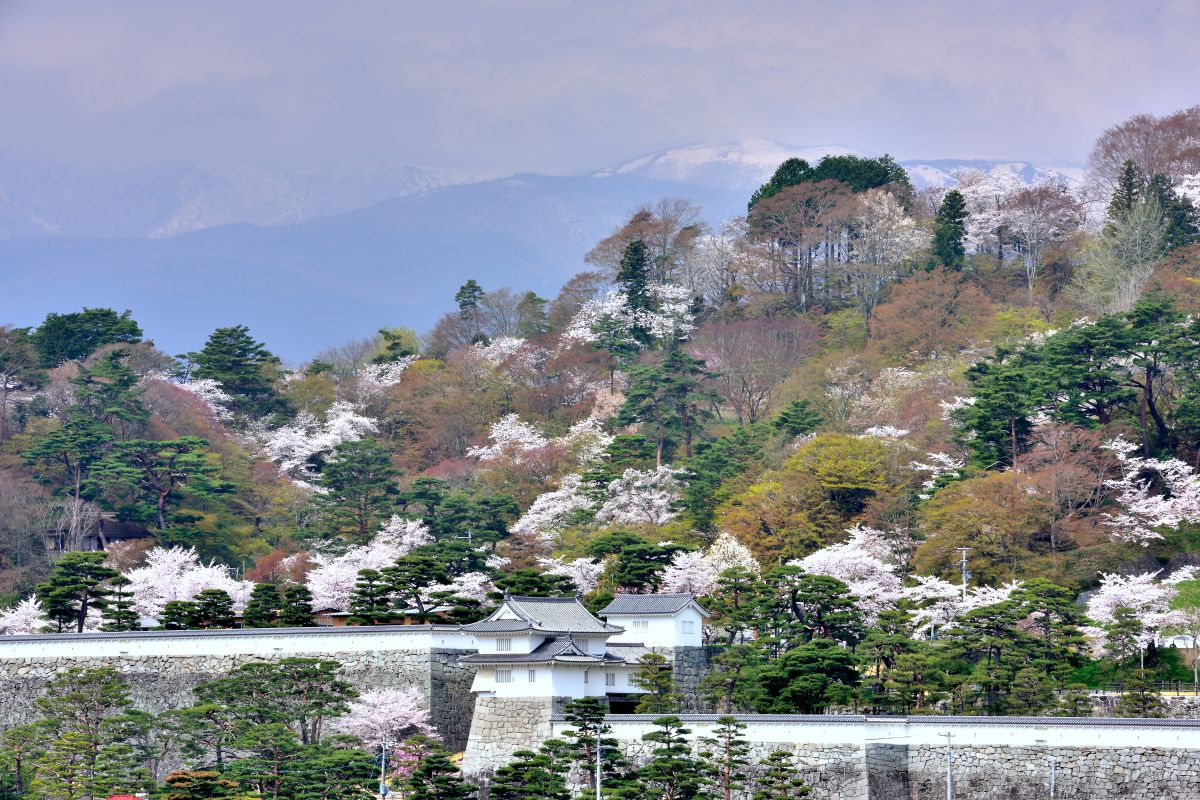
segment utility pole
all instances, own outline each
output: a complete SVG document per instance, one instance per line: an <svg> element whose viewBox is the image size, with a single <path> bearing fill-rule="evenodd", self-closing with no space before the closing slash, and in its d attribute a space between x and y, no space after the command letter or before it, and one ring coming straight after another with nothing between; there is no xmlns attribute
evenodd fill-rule
<svg viewBox="0 0 1200 800"><path fill-rule="evenodd" d="M389 792L386 782L386 775L388 759L388 741L385 736L381 742L381 765L379 789L379 794L381 798L386 798Z"/></svg>
<svg viewBox="0 0 1200 800"><path fill-rule="evenodd" d="M947 738L946 764L946 800L953 800L952 754L951 738L952 734L948 732L941 734Z"/></svg>
<svg viewBox="0 0 1200 800"><path fill-rule="evenodd" d="M1057 757L1051 755L1050 760L1051 771L1050 772L1050 800L1054 800L1056 793L1056 777Z"/></svg>
<svg viewBox="0 0 1200 800"><path fill-rule="evenodd" d="M601 800L602 758L602 737L604 724L602 719L597 725L596 742L596 769L595 776L596 792L595 796L596 800Z"/></svg>
<svg viewBox="0 0 1200 800"><path fill-rule="evenodd" d="M970 575L967 569L967 554L970 548L962 547L957 549L961 555L960 561L962 590L962 599L965 603L967 592L967 582Z"/></svg>

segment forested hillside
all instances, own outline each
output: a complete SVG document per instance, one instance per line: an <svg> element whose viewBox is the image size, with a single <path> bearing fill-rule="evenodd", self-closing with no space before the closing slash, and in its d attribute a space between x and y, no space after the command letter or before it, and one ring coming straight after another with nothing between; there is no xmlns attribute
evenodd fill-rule
<svg viewBox="0 0 1200 800"><path fill-rule="evenodd" d="M476 619L502 594L581 594L596 608L616 591L692 591L707 597L713 643L724 647L707 692L713 707L805 712L842 704L912 712L946 699L961 711L1042 713L1058 703L1049 688L1122 677L1141 664L1164 678L1192 677L1190 655L1160 652L1162 636L1200 630L1200 477L1200 216L1200 106L1164 118L1134 117L1098 137L1085 186L1023 185L965 169L953 189L916 189L896 161L846 155L787 161L746 202L746 215L712 228L688 198L651 199L590 251L584 269L551 298L466 275L432 331L395 326L331 347L291 370L246 326L220 328L186 354L162 353L130 314L103 308L48 314L37 328L0 327L0 589L13 607L0 618L3 632L182 627L311 623L313 612L350 614L353 623Z"/></svg>

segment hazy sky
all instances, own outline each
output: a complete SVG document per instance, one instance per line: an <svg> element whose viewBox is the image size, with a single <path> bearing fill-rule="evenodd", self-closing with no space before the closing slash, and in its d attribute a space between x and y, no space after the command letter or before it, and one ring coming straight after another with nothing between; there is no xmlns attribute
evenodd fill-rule
<svg viewBox="0 0 1200 800"><path fill-rule="evenodd" d="M1161 113L1200 103L1200 3L1190 0L1153 2L952 0L933 2L675 1L653 2L519 0L404 2L249 2L61 2L0 0L0 158L73 168L233 159L286 168L362 158L387 158L434 165L559 172L591 169L644 152L683 143L763 136L799 145L837 143L902 157L1016 157L1048 161L1082 161L1100 130L1138 111Z"/></svg>

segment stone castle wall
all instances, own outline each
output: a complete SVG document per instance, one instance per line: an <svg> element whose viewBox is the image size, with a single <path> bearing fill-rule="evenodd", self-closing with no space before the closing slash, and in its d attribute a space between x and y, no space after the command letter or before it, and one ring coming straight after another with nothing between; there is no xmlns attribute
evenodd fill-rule
<svg viewBox="0 0 1200 800"><path fill-rule="evenodd" d="M475 669L457 663L463 651L431 649L424 652L338 651L291 653L284 651L268 656L254 654L134 656L70 657L0 659L0 727L8 727L33 720L34 701L54 675L70 668L113 668L127 679L136 708L158 713L190 705L196 685L225 675L240 664L298 655L334 659L342 664L342 675L361 692L385 688L419 688L430 706L432 722L453 752L464 748L471 723L472 699L470 688Z"/></svg>
<svg viewBox="0 0 1200 800"><path fill-rule="evenodd" d="M1043 800L1049 796L1053 771L1054 797L1064 800L1182 800L1200 797L1200 724L1194 721L1140 720L1075 720L1024 718L890 718L742 715L754 762L777 750L788 752L812 789L811 800L941 800L946 797L946 733L951 733L953 797L975 800ZM644 763L653 748L640 737L654 728L649 715L610 715L609 724L633 764ZM693 740L711 734L715 715L682 715ZM560 736L566 725L558 716L551 723L551 735Z"/></svg>

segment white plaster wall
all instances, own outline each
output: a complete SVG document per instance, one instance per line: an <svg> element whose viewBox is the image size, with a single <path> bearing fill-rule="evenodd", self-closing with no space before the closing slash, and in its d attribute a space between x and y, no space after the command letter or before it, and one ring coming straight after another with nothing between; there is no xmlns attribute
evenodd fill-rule
<svg viewBox="0 0 1200 800"><path fill-rule="evenodd" d="M748 725L745 734L749 741L826 745L835 744L858 746L874 743L892 743L913 746L946 747L945 733L950 732L953 747L1059 747L1172 748L1200 750L1200 725L1106 725L1083 722L1068 724L1017 724L980 722L967 718L939 721L935 719L913 723L904 720L836 721L837 717L819 718L797 716L784 719L756 719L752 714L738 717ZM609 716L614 738L635 742L656 728L648 721L623 719L622 715ZM691 737L708 736L715 724L711 721L691 719L685 715L683 719ZM558 736L569 725L555 721L551 735Z"/></svg>
<svg viewBox="0 0 1200 800"><path fill-rule="evenodd" d="M703 642L702 634L703 624L703 616L694 608L689 606L675 615L607 615L607 621L611 624L624 628L623 632L613 635L608 641L616 643L641 643L651 647L701 646ZM633 624L634 620L647 621L647 629L643 631L635 630ZM685 620L692 622L693 632L689 634L683 633L683 624Z"/></svg>
<svg viewBox="0 0 1200 800"><path fill-rule="evenodd" d="M496 683L495 678L497 666L492 665L480 666L474 678L471 690L476 693L505 698L528 697L563 697L574 698L623 693L639 693L643 691L632 684L633 667L612 666L588 668L588 682L584 682L585 669L582 665L563 664L518 664L498 667L511 669L513 680L509 683ZM606 671L616 675L616 683L612 686L607 685L604 675ZM531 682L528 678L529 669L534 669L535 679Z"/></svg>
<svg viewBox="0 0 1200 800"><path fill-rule="evenodd" d="M518 634L482 634L475 637L478 643L479 653L498 653L498 643L501 638L511 638L511 649L505 652L513 653L526 654L530 652L544 641L546 637L541 634L533 635L516 633Z"/></svg>
<svg viewBox="0 0 1200 800"><path fill-rule="evenodd" d="M213 656L246 655L251 656L308 655L317 656L326 653L369 652L378 651L419 652L434 649L474 650L477 646L474 635L453 630L418 626L366 626L362 627L288 629L252 629L233 631L179 631L13 636L0 636L0 660L34 658L90 658L156 656Z"/></svg>

